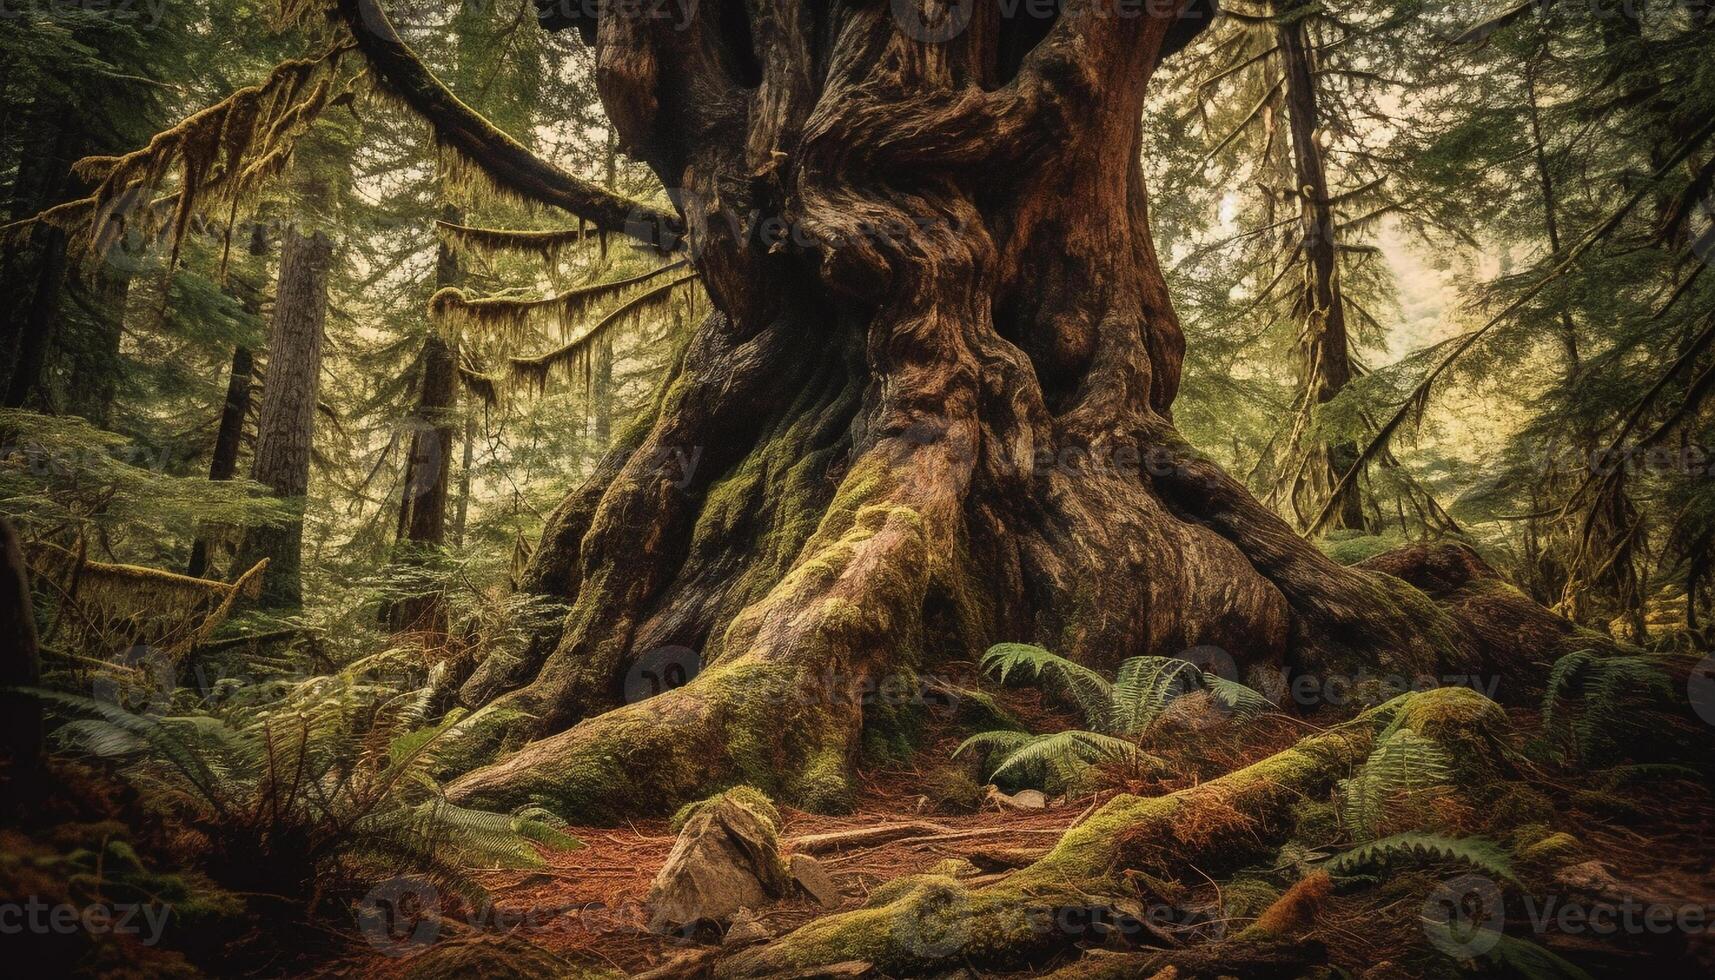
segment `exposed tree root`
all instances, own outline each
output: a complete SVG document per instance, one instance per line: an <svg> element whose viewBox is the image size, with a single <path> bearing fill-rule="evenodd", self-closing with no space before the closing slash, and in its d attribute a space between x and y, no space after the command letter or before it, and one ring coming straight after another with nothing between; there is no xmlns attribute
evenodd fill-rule
<svg viewBox="0 0 1715 980"><path fill-rule="evenodd" d="M1493 708L1470 689L1445 689L1404 695L1337 728L1305 739L1290 749L1221 778L1162 797L1118 796L1066 835L1046 857L992 886L970 890L951 879L930 876L902 879L874 893L865 908L814 921L776 942L725 960L717 972L724 977L760 976L861 959L889 975L924 975L961 965L1011 965L1039 962L1093 936L1087 931L1095 909L1111 917L1156 899L1135 885L1133 872L1169 879L1189 873L1220 874L1265 854L1291 834L1290 807L1300 799L1325 797L1337 779L1366 757L1377 733L1405 713L1410 721L1479 715ZM1270 945L1281 937L1246 933L1229 942Z"/></svg>

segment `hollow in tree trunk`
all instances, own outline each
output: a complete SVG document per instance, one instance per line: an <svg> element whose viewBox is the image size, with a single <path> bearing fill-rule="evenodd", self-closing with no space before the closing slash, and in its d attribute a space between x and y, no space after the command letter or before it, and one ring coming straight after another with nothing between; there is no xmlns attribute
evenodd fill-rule
<svg viewBox="0 0 1715 980"><path fill-rule="evenodd" d="M1150 237L1139 147L1145 86L1158 63L1202 25L1203 7L1181 21L1148 7L1068 2L1050 19L967 3L970 21L943 42L921 40L944 25L912 5L779 2L698 4L688 24L654 20L627 5L603 5L599 20L561 18L595 44L600 93L625 150L647 162L673 192L714 310L691 337L650 420L620 436L596 475L553 513L523 585L572 604L520 663L487 667L465 688L472 701L500 699L531 717L506 734L536 740L449 785L454 801L510 806L537 800L587 818L663 810L722 786L746 780L803 808L842 808L859 733L885 709L863 693L1005 640L1032 640L1107 671L1129 656L1220 646L1243 669L1285 667L1298 672L1490 673L1565 643L1573 629L1497 581L1470 553L1421 550L1386 565L1396 574L1337 566L1183 441L1171 422L1185 347ZM646 676L674 646L701 652L688 684L645 699ZM1526 696L1510 674L1500 695Z"/></svg>

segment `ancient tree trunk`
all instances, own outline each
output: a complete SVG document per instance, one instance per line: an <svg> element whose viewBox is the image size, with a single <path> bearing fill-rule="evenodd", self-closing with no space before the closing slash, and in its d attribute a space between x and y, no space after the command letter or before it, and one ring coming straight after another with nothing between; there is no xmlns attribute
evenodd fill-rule
<svg viewBox="0 0 1715 980"><path fill-rule="evenodd" d="M250 528L239 551L236 567L248 567L261 558L271 559L259 602L267 607L286 607L301 604L302 509L307 491L332 252L331 240L319 230L308 234L289 227L283 236L275 304L269 330L267 359L251 478L300 509L286 524Z"/></svg>
<svg viewBox="0 0 1715 980"><path fill-rule="evenodd" d="M1283 93L1291 141L1295 178L1293 191L1300 201L1301 260L1304 265L1303 286L1296 306L1304 321L1300 339L1301 390L1306 414L1334 399L1353 377L1344 305L1340 284L1337 228L1319 136L1319 96L1306 19L1300 10L1286 10L1277 25L1277 42L1284 67ZM1357 447L1350 442L1317 438L1305 449L1307 459L1300 478L1313 503L1319 506L1357 459ZM1328 525L1337 528L1363 528L1364 522L1361 497L1355 484L1343 496ZM1293 487L1294 500L1303 496Z"/></svg>
<svg viewBox="0 0 1715 980"><path fill-rule="evenodd" d="M595 43L599 89L625 150L647 162L674 192L714 311L695 332L648 424L621 434L595 476L553 514L523 585L573 603L522 664L480 673L466 693L487 700L497 691L534 720L506 734L538 740L448 786L452 799L497 805L541 801L587 817L660 810L743 779L807 808L841 808L861 727L886 723L890 706L864 693L1004 640L1031 639L1104 670L1127 657L1218 645L1244 667L1284 665L1301 672L1484 673L1512 663L1521 648L1563 644L1571 629L1493 579L1472 556L1421 555L1383 572L1337 566L1178 437L1170 420L1185 348L1151 241L1138 151L1145 86L1161 58L1201 26L1146 6L1069 1L1048 19L977 3L960 31L908 4L723 3L701 3L683 26L604 4L598 22L561 15ZM672 665L696 675L680 688L648 697ZM1510 675L1501 696L1529 696Z"/></svg>

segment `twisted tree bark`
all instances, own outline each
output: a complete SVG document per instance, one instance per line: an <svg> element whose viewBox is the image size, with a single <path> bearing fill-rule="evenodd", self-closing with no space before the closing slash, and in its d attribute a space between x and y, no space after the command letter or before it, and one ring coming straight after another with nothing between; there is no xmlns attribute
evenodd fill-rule
<svg viewBox="0 0 1715 980"><path fill-rule="evenodd" d="M1161 57L1196 33L1202 9L1069 0L1041 19L1032 5L719 0L666 20L627 4L603 5L598 19L559 15L594 41L601 94L625 150L647 162L672 191L714 311L695 333L648 425L621 436L600 473L553 514L525 586L573 602L523 662L482 670L466 694L527 713L511 740L539 739L448 787L454 800L508 806L538 799L589 818L660 810L743 779L811 809L844 806L849 766L877 685L1006 639L1036 639L1081 662L1108 669L1126 657L1218 645L1242 667L1444 675L1501 669L1524 651L1567 643L1571 629L1477 569L1430 595L1394 575L1337 566L1186 445L1171 425L1185 347L1151 242L1139 149L1144 90ZM633 681L658 649L698 649L702 671L682 687L639 701Z"/></svg>

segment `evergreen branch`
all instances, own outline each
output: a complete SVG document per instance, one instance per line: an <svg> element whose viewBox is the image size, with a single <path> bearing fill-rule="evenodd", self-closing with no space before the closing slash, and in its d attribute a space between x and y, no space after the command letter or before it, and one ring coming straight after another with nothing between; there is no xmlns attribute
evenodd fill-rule
<svg viewBox="0 0 1715 980"><path fill-rule="evenodd" d="M1308 537L1321 531L1365 468L1389 442L1396 431L1420 406L1439 377L1480 340L1571 269L1590 248L1607 237L1635 207L1653 192L1657 183L1681 164L1715 132L1715 116L1691 135L1657 171L1617 208L1570 247L1559 262L1487 322L1463 335L1443 358L1436 363L1365 446L1352 466L1343 475L1331 492L1316 518L1305 531Z"/></svg>
<svg viewBox="0 0 1715 980"><path fill-rule="evenodd" d="M420 60L415 52L399 37L378 0L337 0L327 14L350 31L358 49L386 88L432 126L439 141L474 163L497 184L524 197L552 205L586 220L599 229L630 234L657 248L675 248L683 224L675 217L571 174L538 157L455 96Z"/></svg>

